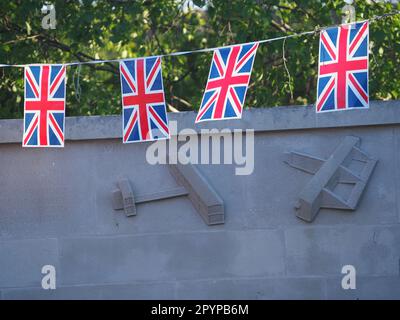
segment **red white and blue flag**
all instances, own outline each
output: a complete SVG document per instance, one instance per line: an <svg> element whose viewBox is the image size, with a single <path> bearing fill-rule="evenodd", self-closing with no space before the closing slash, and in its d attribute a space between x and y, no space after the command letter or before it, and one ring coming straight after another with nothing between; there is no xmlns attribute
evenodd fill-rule
<svg viewBox="0 0 400 320"><path fill-rule="evenodd" d="M64 147L64 135L66 83L66 67L63 65L31 65L25 67L25 90L24 113L24 124L23 147Z"/></svg>
<svg viewBox="0 0 400 320"><path fill-rule="evenodd" d="M250 43L252 44L239 45L217 49L214 52L210 70L208 80L201 104L200 109L196 118L196 123L213 120L236 119L240 119L242 115L243 106L258 46L258 43Z"/></svg>
<svg viewBox="0 0 400 320"><path fill-rule="evenodd" d="M124 60L120 62L120 70L122 97L123 113L123 143L129 143L143 141L149 141L169 138L169 131L163 85L161 63L161 57L150 57L146 58Z"/></svg>
<svg viewBox="0 0 400 320"><path fill-rule="evenodd" d="M316 112L322 112L335 111L365 108L369 108L369 99L368 86L369 28L368 21L357 23L344 25L327 29L321 32L320 37L319 68L317 95Z"/></svg>

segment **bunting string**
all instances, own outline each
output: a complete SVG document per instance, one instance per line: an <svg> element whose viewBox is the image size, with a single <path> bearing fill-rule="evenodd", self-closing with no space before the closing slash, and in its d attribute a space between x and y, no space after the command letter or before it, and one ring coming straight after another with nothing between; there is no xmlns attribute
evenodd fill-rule
<svg viewBox="0 0 400 320"><path fill-rule="evenodd" d="M316 113L349 110L369 109L369 26L372 22L400 14L399 10L366 20L342 24L323 28L317 27L313 30L267 39L244 43L143 57L118 59L91 60L57 64L25 64L13 65L1 64L0 67L24 67L24 132L22 142L23 147L64 147L66 95L66 70L68 66L76 66L72 79L74 88L75 97L78 102L81 96L80 75L82 65L119 62L121 90L123 143L130 143L168 139L170 135L162 75L162 58L198 53L213 52L208 78L198 112L195 120L196 124L206 121L241 119L257 50L260 44L282 40L282 57L291 97L293 101L292 77L289 71L285 52L287 39L310 35L319 36L319 49L317 87L317 97L315 105Z"/></svg>
<svg viewBox="0 0 400 320"><path fill-rule="evenodd" d="M350 24L366 22L367 21L372 22L380 20L394 16L400 14L400 10L396 10L382 15L376 15L369 19L353 22L345 24L339 24L326 27L317 27L312 31L307 31L278 37L254 41L245 43L228 45L224 46L208 48L185 51L174 52L166 54L158 55L155 57L169 57L186 55L190 54L199 53L213 52L216 50L223 48L229 48L238 45L245 45L259 43L257 44L268 43L298 37L309 35L314 35L321 31L331 28L337 27L341 25L350 25ZM91 64L114 63L112 62L119 63L127 58L122 59L103 59L99 60L79 61L72 62L66 63L53 63L66 66L85 65ZM12 67L19 68L23 68L27 66L36 65L34 64L0 64L0 68Z"/></svg>

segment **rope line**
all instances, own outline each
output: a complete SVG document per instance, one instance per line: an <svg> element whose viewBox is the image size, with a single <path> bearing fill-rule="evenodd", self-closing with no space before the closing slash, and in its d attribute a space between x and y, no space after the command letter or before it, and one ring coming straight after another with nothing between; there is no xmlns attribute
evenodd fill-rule
<svg viewBox="0 0 400 320"><path fill-rule="evenodd" d="M155 57L167 57L178 56L196 53L202 53L214 51L223 48L227 48L239 45L244 45L258 43L258 44L274 42L274 41L285 40L292 38L299 37L307 35L316 34L321 31L331 28L358 23L360 23L368 21L373 22L400 14L400 9L392 12L381 15L376 15L369 19L343 24L339 24L326 27L317 27L312 31L307 31L284 36L243 43L217 47L199 49L188 51L182 51L165 54L154 56ZM110 63L123 61L128 59L104 59L100 60L80 61L65 63L53 63L66 66L83 65L93 64ZM23 68L27 66L41 65L37 63L35 64L0 64L0 68L9 67ZM152 57L151 55L146 57Z"/></svg>

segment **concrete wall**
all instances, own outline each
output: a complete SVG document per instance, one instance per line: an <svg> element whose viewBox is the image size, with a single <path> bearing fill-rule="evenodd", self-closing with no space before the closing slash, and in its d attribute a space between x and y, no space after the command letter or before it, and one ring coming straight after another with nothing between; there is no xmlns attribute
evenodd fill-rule
<svg viewBox="0 0 400 320"><path fill-rule="evenodd" d="M342 112L316 115L312 107L283 107L271 109L245 110L243 121L227 121L194 126L194 113L170 114L170 120L177 120L179 128L255 128L255 172L248 176L235 176L235 165L198 165L199 169L225 202L225 224L211 227L205 224L188 199L178 198L138 205L138 216L128 218L120 211L113 211L111 204L111 193L119 177L129 177L135 193L157 192L177 185L165 165L149 165L146 161L146 150L150 143L123 145L120 139L120 117L94 117L68 118L66 124L66 145L64 149L25 149L21 148L22 120L0 120L0 299L114 298L151 299L189 299L193 298L240 299L332 299L336 298L351 299L400 298L400 101L386 102L374 102L369 110ZM292 149L327 158L347 134L361 137L361 149L379 160L358 207L354 212L326 209L321 210L313 223L307 223L295 217L294 205L298 194L312 176L288 166L282 162L282 154ZM57 272L57 290L41 290L41 267L48 264L54 265ZM342 265L353 264L357 271L357 290L341 289Z"/></svg>

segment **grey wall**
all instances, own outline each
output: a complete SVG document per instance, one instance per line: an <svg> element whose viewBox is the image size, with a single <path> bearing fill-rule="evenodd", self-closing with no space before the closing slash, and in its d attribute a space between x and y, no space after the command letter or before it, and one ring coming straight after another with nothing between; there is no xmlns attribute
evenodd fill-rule
<svg viewBox="0 0 400 320"><path fill-rule="evenodd" d="M340 298L349 299L400 298L400 101L374 102L368 111L350 111L316 115L312 107L283 107L271 109L245 110L243 121L227 121L194 126L194 113L170 114L170 120L178 120L179 128L255 128L255 170L251 176L235 176L235 165L198 165L201 171L225 202L225 224L211 227L205 224L188 199L179 198L139 205L137 217L126 218L122 212L112 211L111 193L118 178L125 176L130 179L134 192L143 193L167 189L177 185L165 165L148 165L145 155L149 143L123 145L120 139L120 117L95 117L67 118L65 149L25 149L21 148L22 120L0 120L0 299L29 298L38 299L79 298L188 299L192 298L253 299L299 298L326 299ZM287 151L296 150L327 158L347 134L361 137L361 149L379 160L357 210L353 212L322 209L312 224L296 219L293 206L297 196L311 177L282 163L282 154ZM57 273L57 290L41 290L41 267L47 264L55 265ZM341 289L342 265L353 264L357 271L357 290Z"/></svg>

